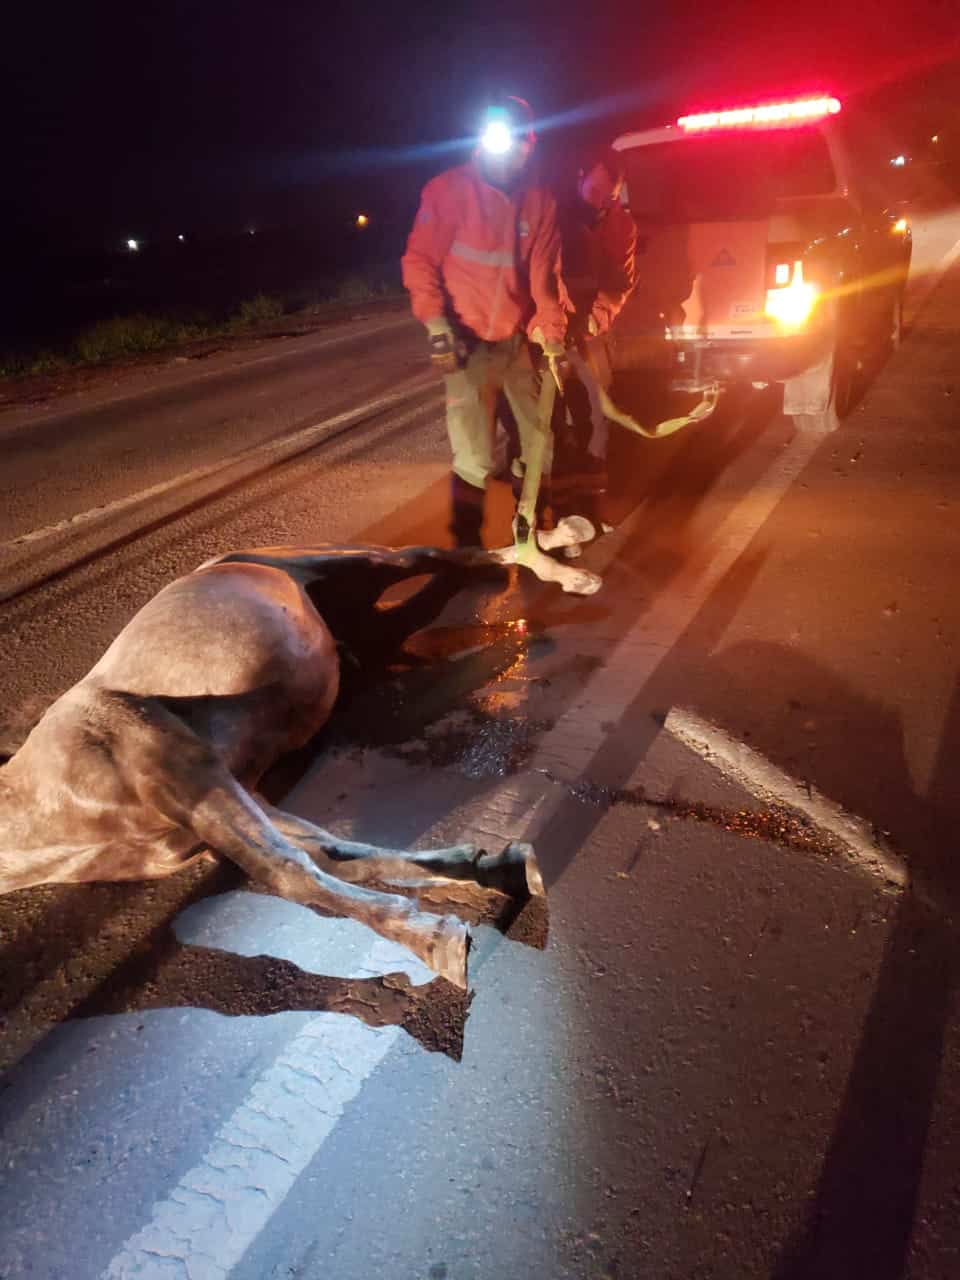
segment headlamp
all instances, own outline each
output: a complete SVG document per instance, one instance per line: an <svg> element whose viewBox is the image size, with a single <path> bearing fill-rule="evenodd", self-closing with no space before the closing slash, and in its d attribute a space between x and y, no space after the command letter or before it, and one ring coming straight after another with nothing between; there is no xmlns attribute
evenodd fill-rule
<svg viewBox="0 0 960 1280"><path fill-rule="evenodd" d="M494 109L487 113L486 120L480 138L480 147L490 155L499 156L507 154L514 145L514 135L508 115L504 110Z"/></svg>

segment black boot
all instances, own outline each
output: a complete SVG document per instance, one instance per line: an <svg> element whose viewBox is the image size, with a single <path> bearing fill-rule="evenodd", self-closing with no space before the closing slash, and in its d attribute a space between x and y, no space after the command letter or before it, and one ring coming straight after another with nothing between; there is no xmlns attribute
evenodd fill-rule
<svg viewBox="0 0 960 1280"><path fill-rule="evenodd" d="M485 490L469 484L454 472L451 478L451 520L449 529L456 547L482 547L481 533L484 511Z"/></svg>
<svg viewBox="0 0 960 1280"><path fill-rule="evenodd" d="M485 490L469 484L454 472L451 482L451 516L450 531L456 547L482 547L481 533L484 510ZM471 579L479 580L488 586L505 588L510 582L510 570L507 566L491 563L486 566L471 568L469 572Z"/></svg>

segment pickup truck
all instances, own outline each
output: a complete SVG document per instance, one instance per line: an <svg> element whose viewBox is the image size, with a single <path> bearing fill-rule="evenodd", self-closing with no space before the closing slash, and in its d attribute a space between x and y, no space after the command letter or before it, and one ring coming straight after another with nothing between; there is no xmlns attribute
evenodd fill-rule
<svg viewBox="0 0 960 1280"><path fill-rule="evenodd" d="M900 341L904 289L911 256L911 230L902 206L890 201L889 157L870 135L858 139L837 98L823 95L687 115L662 128L623 134L612 143L625 164L623 199L636 222L642 252L638 260L638 285L611 335L611 360L614 370L656 366L667 370L672 389L693 392L740 383L784 385L784 410L801 427L822 431L834 430L850 406L870 348Z"/></svg>

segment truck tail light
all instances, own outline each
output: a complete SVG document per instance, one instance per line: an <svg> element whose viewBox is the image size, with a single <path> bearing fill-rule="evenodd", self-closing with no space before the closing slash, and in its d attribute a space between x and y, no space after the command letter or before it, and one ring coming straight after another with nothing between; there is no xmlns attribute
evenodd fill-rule
<svg viewBox="0 0 960 1280"><path fill-rule="evenodd" d="M768 269L768 285L766 295L765 314L783 327L790 329L800 329L808 320L816 304L820 291L815 284L804 279L802 259L788 257L782 253L774 254Z"/></svg>

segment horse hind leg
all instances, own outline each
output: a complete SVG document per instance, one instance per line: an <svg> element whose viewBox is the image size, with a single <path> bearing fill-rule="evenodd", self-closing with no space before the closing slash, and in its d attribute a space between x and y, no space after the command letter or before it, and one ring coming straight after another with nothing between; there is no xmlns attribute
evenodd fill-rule
<svg viewBox="0 0 960 1280"><path fill-rule="evenodd" d="M398 894L347 882L321 867L299 843L276 830L251 799L240 814L223 812L236 807L221 792L196 814L195 828L212 848L236 862L250 877L276 895L316 909L325 914L356 919L387 939L400 943L438 974L464 990L467 985L467 960L470 943L469 931L455 914L435 914L420 910L418 903Z"/></svg>
<svg viewBox="0 0 960 1280"><path fill-rule="evenodd" d="M276 828L307 851L330 874L348 883L385 885L413 894L424 908L452 911L473 923L508 924L532 900L546 914L546 893L532 845L513 841L498 853L489 853L470 843L432 850L413 851L384 848L342 838L293 814L271 807L267 810Z"/></svg>
<svg viewBox="0 0 960 1280"><path fill-rule="evenodd" d="M406 947L433 970L461 988L466 988L469 932L456 916L426 914L406 897L347 883L318 866L306 851L272 824L265 812L233 777L217 753L157 699L133 699L113 694L120 716L114 724L123 735L124 759L130 780L142 800L154 806L211 850L235 863L252 879L277 896L308 906L328 915L353 918L383 936Z"/></svg>

